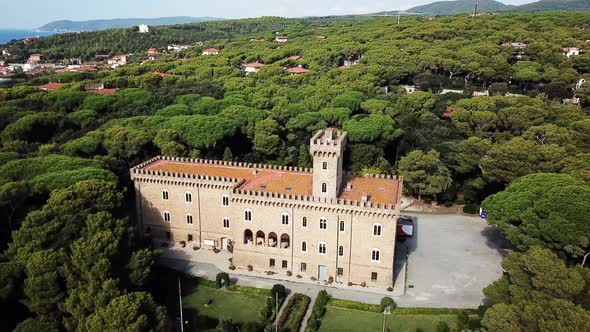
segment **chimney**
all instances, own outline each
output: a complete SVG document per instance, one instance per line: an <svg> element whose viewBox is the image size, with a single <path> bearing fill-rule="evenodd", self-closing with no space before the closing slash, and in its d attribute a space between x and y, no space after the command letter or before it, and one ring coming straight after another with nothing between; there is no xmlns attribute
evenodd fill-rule
<svg viewBox="0 0 590 332"><path fill-rule="evenodd" d="M351 182L347 182L346 186L346 190L348 191L352 190L352 184Z"/></svg>
<svg viewBox="0 0 590 332"><path fill-rule="evenodd" d="M325 131L326 138L328 142L332 141L333 137L333 133L334 129L332 128L327 128Z"/></svg>
<svg viewBox="0 0 590 332"><path fill-rule="evenodd" d="M362 194L362 199L361 197L362 202L368 202L369 198L368 192L367 194L366 192Z"/></svg>

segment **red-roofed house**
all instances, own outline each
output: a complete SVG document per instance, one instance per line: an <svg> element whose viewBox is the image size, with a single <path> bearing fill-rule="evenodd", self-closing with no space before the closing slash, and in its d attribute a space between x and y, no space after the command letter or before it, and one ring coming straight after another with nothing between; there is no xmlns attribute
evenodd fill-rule
<svg viewBox="0 0 590 332"><path fill-rule="evenodd" d="M222 51L216 48L207 48L202 51L202 55L217 55Z"/></svg>
<svg viewBox="0 0 590 332"><path fill-rule="evenodd" d="M252 63L243 63L241 66L243 70L247 73L257 73L261 68L265 66L266 65L258 62L254 62Z"/></svg>
<svg viewBox="0 0 590 332"><path fill-rule="evenodd" d="M111 89L100 89L94 90L95 93L103 95L106 94L114 94L119 90L115 88Z"/></svg>
<svg viewBox="0 0 590 332"><path fill-rule="evenodd" d="M286 36L278 36L275 38L275 42L283 43L288 42L288 37Z"/></svg>
<svg viewBox="0 0 590 332"><path fill-rule="evenodd" d="M294 61L296 61L302 59L303 57L298 55L295 55L291 56L287 59Z"/></svg>
<svg viewBox="0 0 590 332"><path fill-rule="evenodd" d="M287 71L292 75L298 75L308 73L310 70L300 67L296 67L292 68L288 68Z"/></svg>
<svg viewBox="0 0 590 332"><path fill-rule="evenodd" d="M167 73L157 72L153 72L150 74L156 75L162 77L167 77L171 76L171 75Z"/></svg>
<svg viewBox="0 0 590 332"><path fill-rule="evenodd" d="M64 85L61 83L50 83L46 84L38 86L38 88L43 90L48 91L56 90L62 87Z"/></svg>

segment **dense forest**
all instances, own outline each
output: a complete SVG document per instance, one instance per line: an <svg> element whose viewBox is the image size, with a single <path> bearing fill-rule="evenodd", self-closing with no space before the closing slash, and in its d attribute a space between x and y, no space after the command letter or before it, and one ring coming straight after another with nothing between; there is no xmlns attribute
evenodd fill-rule
<svg viewBox="0 0 590 332"><path fill-rule="evenodd" d="M396 18L294 19L269 18L203 23L159 28L152 34L139 34L130 29L50 36L26 45L12 42L9 46L18 57L37 51L53 59L72 56L91 58L97 53L144 52L149 47L205 41L204 47L220 47L220 55L202 56L200 46L141 64L142 58L118 69L93 73L64 73L37 77L0 90L0 249L0 307L10 314L0 329L98 331L133 325L135 331L162 330L165 311L149 292L156 253L138 238L134 225L133 194L127 168L157 154L291 165L310 166L307 142L316 130L330 126L348 131L350 141L345 164L350 173L386 173L403 175L406 193L423 200L470 205L472 209L483 203L492 224L499 226L518 250L504 261L505 277L484 290L490 306L482 322L489 331L571 331L585 328L590 320L590 270L580 266L582 255L590 249L590 83L576 87L581 78L590 78L590 52L569 58L562 54L562 47L589 47L590 17L587 13L545 13L470 17L404 18L398 27ZM119 89L116 94L102 95L84 89L91 82ZM266 64L258 73L245 74L239 63L255 61ZM52 81L66 83L56 91L42 91L35 86ZM302 75L289 75L285 68L300 66L311 71ZM518 51L502 43L525 42L528 48ZM289 37L288 43L273 43L276 31ZM575 95L582 100L580 106L562 103ZM401 85L416 85L418 92L407 94ZM349 60L360 60L355 66L343 67ZM486 89L491 96L473 96ZM442 94L443 88L461 91Z"/></svg>

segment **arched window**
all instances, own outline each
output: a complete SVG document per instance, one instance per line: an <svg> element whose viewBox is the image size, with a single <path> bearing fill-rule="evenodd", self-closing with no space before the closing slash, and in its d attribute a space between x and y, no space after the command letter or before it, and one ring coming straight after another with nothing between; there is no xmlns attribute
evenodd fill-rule
<svg viewBox="0 0 590 332"><path fill-rule="evenodd" d="M186 192L185 195L185 202L190 203L192 202L192 193L190 192Z"/></svg>
<svg viewBox="0 0 590 332"><path fill-rule="evenodd" d="M308 218L304 217L302 219L302 227L308 228L307 227L307 219Z"/></svg>
<svg viewBox="0 0 590 332"><path fill-rule="evenodd" d="M339 228L342 233L345 229L345 223L342 219L339 224Z"/></svg>
<svg viewBox="0 0 590 332"><path fill-rule="evenodd" d="M323 162L322 164L322 168L323 170L327 170L328 167L327 162Z"/></svg>
<svg viewBox="0 0 590 332"><path fill-rule="evenodd" d="M321 186L322 193L326 193L327 191L327 185L326 183L322 183Z"/></svg>
<svg viewBox="0 0 590 332"><path fill-rule="evenodd" d="M378 249L372 249L371 256L371 260L376 262L380 261L380 250Z"/></svg>
<svg viewBox="0 0 590 332"><path fill-rule="evenodd" d="M281 224L284 225L288 225L289 223L289 214L287 213L282 213L281 220Z"/></svg>
<svg viewBox="0 0 590 332"><path fill-rule="evenodd" d="M191 214L187 214L186 217L186 223L189 224L193 224L193 216Z"/></svg>
<svg viewBox="0 0 590 332"><path fill-rule="evenodd" d="M344 250L343 246L339 246L339 248L338 252L339 256L343 256L344 254Z"/></svg>
<svg viewBox="0 0 590 332"><path fill-rule="evenodd" d="M223 195L222 200L222 205L225 206L229 206L229 196L227 195Z"/></svg>
<svg viewBox="0 0 590 332"><path fill-rule="evenodd" d="M302 241L301 246L301 251L303 252L307 252L307 245L306 241Z"/></svg>
<svg viewBox="0 0 590 332"><path fill-rule="evenodd" d="M252 220L252 211L250 209L246 209L244 212L244 221L251 222Z"/></svg>
<svg viewBox="0 0 590 332"><path fill-rule="evenodd" d="M163 213L164 221L170 222L171 220L171 216L169 212L166 211Z"/></svg>
<svg viewBox="0 0 590 332"><path fill-rule="evenodd" d="M325 255L327 252L327 247L325 242L319 242L318 251L319 254Z"/></svg>
<svg viewBox="0 0 590 332"><path fill-rule="evenodd" d="M223 220L223 228L228 229L230 228L230 222L229 218L225 217Z"/></svg>
<svg viewBox="0 0 590 332"><path fill-rule="evenodd" d="M163 190L162 193L162 197L164 200L168 200L169 198L169 194L167 190Z"/></svg>
<svg viewBox="0 0 590 332"><path fill-rule="evenodd" d="M382 225L380 224L374 224L373 227L373 236L381 236L382 232Z"/></svg>
<svg viewBox="0 0 590 332"><path fill-rule="evenodd" d="M326 230L327 228L327 219L325 218L320 218L319 228L323 230Z"/></svg>

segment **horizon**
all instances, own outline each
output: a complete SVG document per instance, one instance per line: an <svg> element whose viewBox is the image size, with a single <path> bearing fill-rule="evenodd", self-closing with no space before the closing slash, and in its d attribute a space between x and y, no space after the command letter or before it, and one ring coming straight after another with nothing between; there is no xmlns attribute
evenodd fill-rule
<svg viewBox="0 0 590 332"><path fill-rule="evenodd" d="M40 4L20 3L13 2L3 5L4 12L27 12L26 17L13 16L3 18L0 29L33 30L51 22L64 20L71 21L103 20L136 18L143 19L184 16L232 19L252 18L266 16L277 16L291 18L313 16L322 16L356 14L366 14L384 11L406 10L410 8L435 2L435 0L387 0L361 5L352 0L331 0L318 2L310 0L300 0L293 9L293 3L287 0L274 1L270 0L261 0L245 3L235 0L231 0L220 3L209 3L205 5L186 0L170 0L165 3L157 0L146 0L141 2L141 6L136 6L137 1L128 1L123 3L113 0L102 0L101 6L89 11L88 5L70 0L56 0ZM506 5L520 5L538 1L536 0L499 0ZM117 7L116 11L111 9Z"/></svg>

